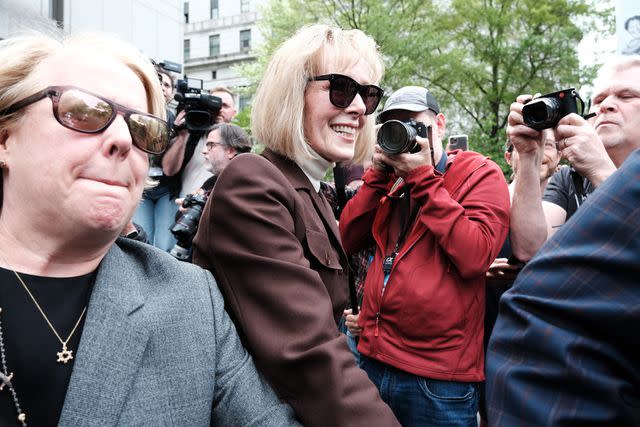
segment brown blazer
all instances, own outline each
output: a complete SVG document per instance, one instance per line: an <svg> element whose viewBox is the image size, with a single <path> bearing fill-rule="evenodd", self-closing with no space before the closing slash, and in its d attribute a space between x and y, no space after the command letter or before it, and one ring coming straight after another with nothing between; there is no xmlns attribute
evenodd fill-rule
<svg viewBox="0 0 640 427"><path fill-rule="evenodd" d="M376 388L368 379L366 373L357 367L343 335L339 333L336 325L347 302L348 279L345 267L347 260L339 239L339 232L329 205L313 188L307 177L295 163L266 149L264 155L244 154L236 157L219 177L202 216L198 232L194 240L194 262L214 272L231 316L234 320L244 344L252 355L258 368L272 385L279 397L290 404L303 424L309 426L392 426L399 425L388 406L382 401Z"/></svg>

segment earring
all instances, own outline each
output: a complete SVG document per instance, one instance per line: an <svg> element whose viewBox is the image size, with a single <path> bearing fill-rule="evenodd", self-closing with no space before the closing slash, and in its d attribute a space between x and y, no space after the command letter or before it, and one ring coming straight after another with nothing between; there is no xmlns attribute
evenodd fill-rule
<svg viewBox="0 0 640 427"><path fill-rule="evenodd" d="M4 169L6 166L6 162L4 161L0 161L0 169Z"/></svg>

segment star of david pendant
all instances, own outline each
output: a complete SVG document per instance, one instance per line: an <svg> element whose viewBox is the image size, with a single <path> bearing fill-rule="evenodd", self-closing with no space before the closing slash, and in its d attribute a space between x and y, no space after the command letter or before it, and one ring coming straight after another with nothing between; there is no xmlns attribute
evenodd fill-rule
<svg viewBox="0 0 640 427"><path fill-rule="evenodd" d="M57 362L60 362L66 364L69 360L73 359L73 353L72 351L67 349L66 344L63 344L62 350L61 352L57 352L57 356L58 356Z"/></svg>

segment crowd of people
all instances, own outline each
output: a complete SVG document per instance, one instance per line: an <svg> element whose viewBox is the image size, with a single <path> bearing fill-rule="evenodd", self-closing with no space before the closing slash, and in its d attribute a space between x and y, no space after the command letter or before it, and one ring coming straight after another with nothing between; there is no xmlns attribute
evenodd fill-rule
<svg viewBox="0 0 640 427"><path fill-rule="evenodd" d="M632 325L639 319L640 225L640 57L628 56L605 63L595 80L591 111L564 116L542 129L530 125L523 110L539 98L522 93L510 107L504 157L514 172L509 184L497 164L482 153L444 147L448 121L433 93L421 85L404 86L386 96L380 85L384 72L383 56L374 40L363 32L318 24L303 27L273 53L254 98L250 134L234 124L234 93L221 86L206 92L204 127L183 103L173 112L175 77L129 44L104 35L55 37L37 33L0 40L0 424L21 426L114 425L415 426L640 426L638 354ZM169 229L183 216L189 216L189 262L177 260L172 247L183 242ZM198 195L201 207L189 210L185 202ZM323 179L333 167L336 181L330 185ZM255 140L265 147L261 153L251 153Z"/></svg>

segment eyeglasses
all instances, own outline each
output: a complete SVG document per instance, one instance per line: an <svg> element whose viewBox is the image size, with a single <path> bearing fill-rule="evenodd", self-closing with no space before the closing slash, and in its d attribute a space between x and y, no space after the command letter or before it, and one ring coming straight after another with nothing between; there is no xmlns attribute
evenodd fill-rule
<svg viewBox="0 0 640 427"><path fill-rule="evenodd" d="M51 98L54 117L62 126L82 133L93 134L103 132L115 119L118 112L122 113L129 130L134 145L143 151L150 154L161 154L167 148L169 141L169 131L167 123L158 117L125 107L107 99L74 86L51 86L18 102L7 109L3 114L11 114L46 97Z"/></svg>
<svg viewBox="0 0 640 427"><path fill-rule="evenodd" d="M219 145L224 147L225 145L225 144L220 142L214 141L207 141L206 146L207 150L211 150L214 146Z"/></svg>
<svg viewBox="0 0 640 427"><path fill-rule="evenodd" d="M373 113L377 107L384 93L383 89L374 85L361 85L353 79L347 76L340 74L328 74L310 78L309 81L317 81L328 80L330 83L329 93L330 101L333 105L339 108L346 108L352 103L356 95L359 93L366 107L364 115L369 115Z"/></svg>

